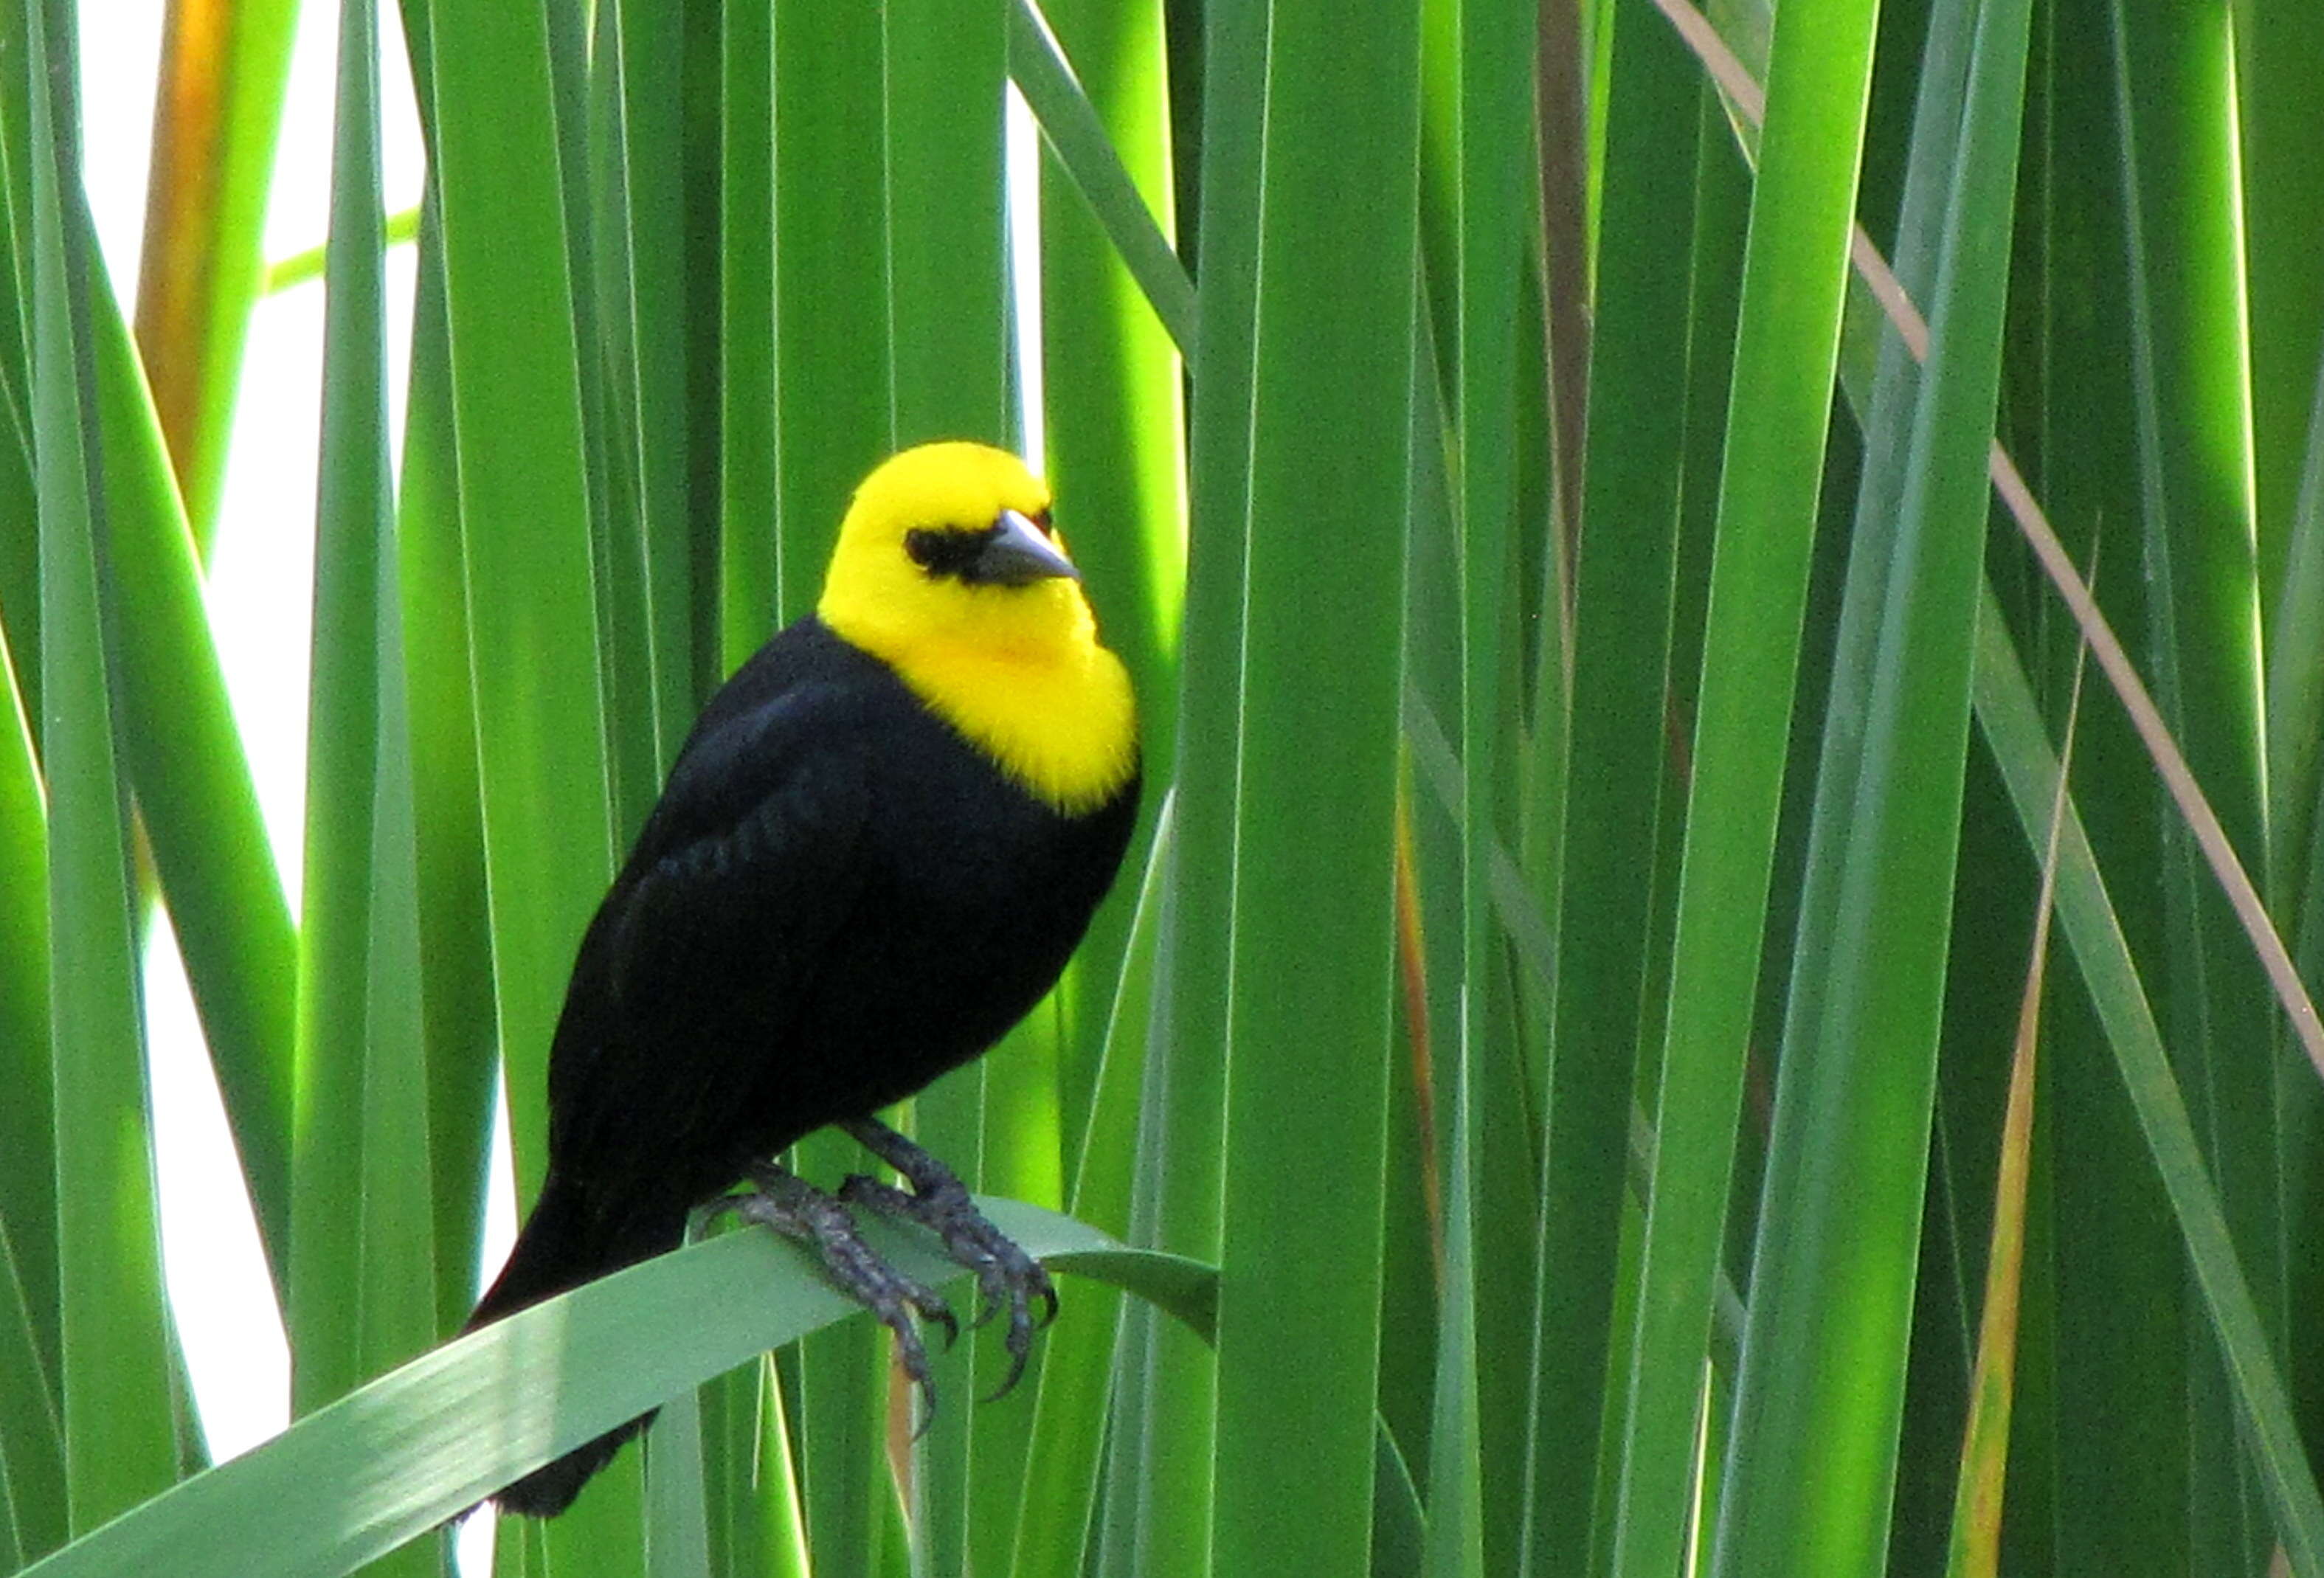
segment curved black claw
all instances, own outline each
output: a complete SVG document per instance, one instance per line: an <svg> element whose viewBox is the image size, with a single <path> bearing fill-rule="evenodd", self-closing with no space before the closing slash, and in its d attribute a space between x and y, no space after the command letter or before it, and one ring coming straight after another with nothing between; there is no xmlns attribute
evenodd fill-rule
<svg viewBox="0 0 2324 1578"><path fill-rule="evenodd" d="M1055 1319L1059 1304L1055 1287L1043 1266L993 1226L977 1209L964 1186L944 1164L883 1123L864 1121L845 1125L848 1131L891 1165L913 1185L908 1192L860 1175L848 1178L838 1192L841 1199L890 1216L918 1223L936 1233L950 1259L977 1275L981 1303L972 1330L1005 1309L1009 1319L1004 1344L1010 1357L1010 1372L986 1402L1005 1395L1019 1381L1028 1361L1033 1334ZM1032 1308L1037 1299L1044 1308L1037 1320Z"/></svg>
<svg viewBox="0 0 2324 1578"><path fill-rule="evenodd" d="M751 1171L752 1190L723 1198L717 1206L812 1247L818 1254L828 1278L840 1291L866 1308L894 1334L899 1366L923 1396L922 1431L935 1416L936 1398L926 1350L911 1317L943 1326L947 1348L958 1340L959 1323L942 1296L890 1266L861 1239L853 1218L838 1200L771 1164Z"/></svg>

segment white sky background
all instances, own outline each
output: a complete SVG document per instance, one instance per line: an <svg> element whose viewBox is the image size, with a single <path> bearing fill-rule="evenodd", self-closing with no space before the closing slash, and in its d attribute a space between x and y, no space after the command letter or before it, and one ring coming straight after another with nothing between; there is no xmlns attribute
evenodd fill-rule
<svg viewBox="0 0 2324 1578"><path fill-rule="evenodd" d="M259 300L250 328L207 593L213 630L275 858L295 915L300 879L323 295L318 281ZM146 990L165 1271L200 1418L213 1460L225 1461L282 1429L288 1419L288 1358L235 1156L166 918L149 949ZM81 6L84 170L99 245L125 310L134 300L141 249L152 102L165 0L108 0ZM327 228L337 6L309 4L301 11L267 219L266 256L274 261L321 243ZM1024 448L1038 469L1042 451L1035 128L1013 88L1009 96L1010 203ZM390 213L413 207L420 194L424 158L394 6L382 6L384 197ZM388 263L391 454L400 454L414 263L411 247L392 249ZM486 1228L485 1261L496 1264L514 1233L503 1137ZM475 1518L461 1545L468 1572L489 1570L489 1518Z"/></svg>

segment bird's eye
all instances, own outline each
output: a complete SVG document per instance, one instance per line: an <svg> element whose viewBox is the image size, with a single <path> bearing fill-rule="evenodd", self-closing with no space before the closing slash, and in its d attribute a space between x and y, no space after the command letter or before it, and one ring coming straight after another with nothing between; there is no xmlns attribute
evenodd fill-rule
<svg viewBox="0 0 2324 1578"><path fill-rule="evenodd" d="M932 577L960 577L969 570L993 534L993 530L977 531L953 529L915 529L906 532L905 548L908 556Z"/></svg>

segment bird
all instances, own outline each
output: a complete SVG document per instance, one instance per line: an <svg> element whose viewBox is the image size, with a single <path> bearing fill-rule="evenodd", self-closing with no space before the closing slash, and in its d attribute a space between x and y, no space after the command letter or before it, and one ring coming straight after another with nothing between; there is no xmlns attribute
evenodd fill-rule
<svg viewBox="0 0 2324 1578"><path fill-rule="evenodd" d="M711 697L673 762L663 789L580 943L550 1047L545 1178L507 1260L464 1328L472 1331L580 1284L678 1246L696 1207L731 1210L815 1249L827 1275L894 1333L899 1367L935 1402L913 1316L958 1330L942 1298L887 1266L856 1234L849 1204L923 1223L978 1278L984 1315L1006 1308L1012 1385L1056 1297L1040 1266L984 1221L951 1170L874 1115L989 1049L1054 985L1117 872L1136 821L1141 774L1135 701L1127 669L1102 641L1080 575L1054 529L1050 490L1017 456L977 443L945 440L901 450L870 472L845 510L816 610L773 636ZM649 1414L592 1440L493 1493L501 1511L551 1518L653 1417ZM843 1127L906 1180L903 1189L859 1176L830 1195L776 1164L786 1147L825 1126Z"/></svg>

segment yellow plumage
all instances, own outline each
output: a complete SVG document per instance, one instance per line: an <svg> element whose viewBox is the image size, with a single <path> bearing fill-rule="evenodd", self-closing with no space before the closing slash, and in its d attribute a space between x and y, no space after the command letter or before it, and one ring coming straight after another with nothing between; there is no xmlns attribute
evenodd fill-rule
<svg viewBox="0 0 2324 1578"><path fill-rule="evenodd" d="M887 662L923 702L1029 792L1064 814L1081 815L1104 803L1129 780L1137 765L1135 705L1128 675L1117 658L1099 643L1093 616L1079 582L1061 577L1019 587L977 586L927 574L901 549L908 531L947 527L973 531L1009 509L1046 524L1049 491L1016 457L982 445L957 441L925 445L901 453L873 472L859 489L843 524L816 614L835 634Z"/></svg>

